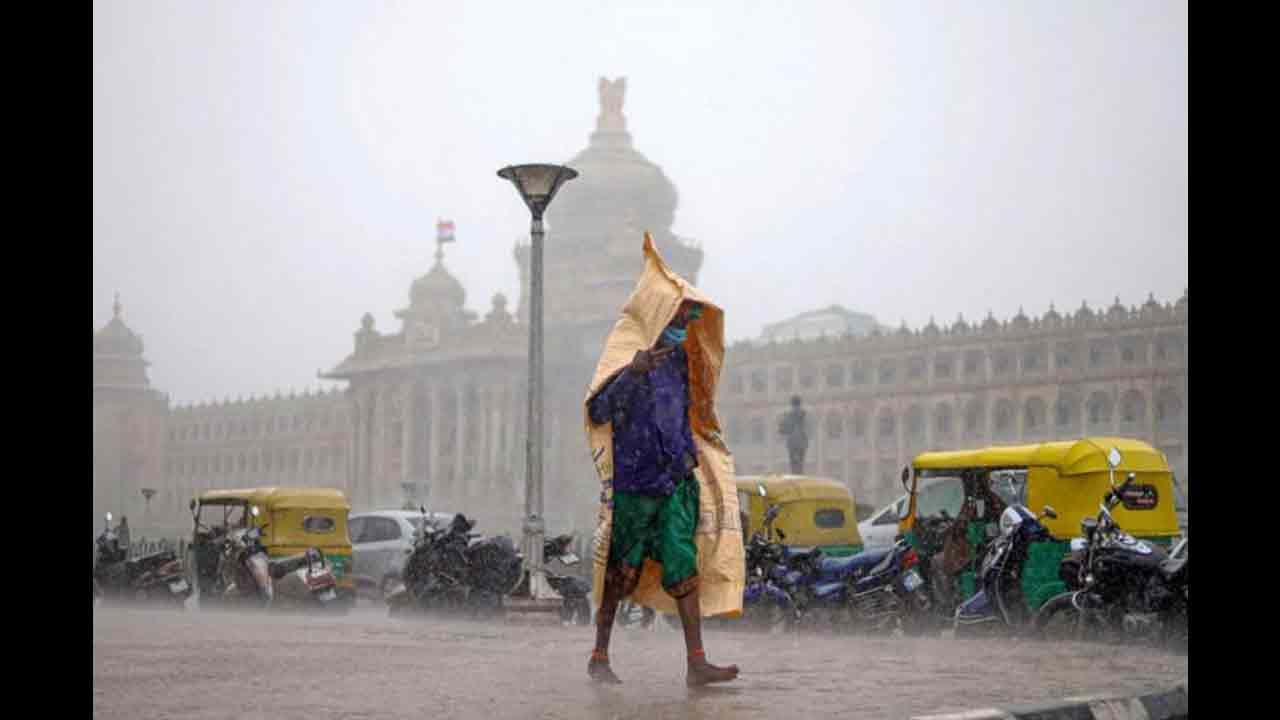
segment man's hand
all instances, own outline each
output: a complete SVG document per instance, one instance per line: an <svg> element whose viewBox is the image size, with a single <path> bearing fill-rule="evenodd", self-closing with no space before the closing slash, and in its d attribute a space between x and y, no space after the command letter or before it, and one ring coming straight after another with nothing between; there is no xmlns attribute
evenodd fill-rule
<svg viewBox="0 0 1280 720"><path fill-rule="evenodd" d="M650 371L667 359L674 350L674 346L667 346L651 350L638 350L635 355L630 365L631 370L638 373L646 373Z"/></svg>

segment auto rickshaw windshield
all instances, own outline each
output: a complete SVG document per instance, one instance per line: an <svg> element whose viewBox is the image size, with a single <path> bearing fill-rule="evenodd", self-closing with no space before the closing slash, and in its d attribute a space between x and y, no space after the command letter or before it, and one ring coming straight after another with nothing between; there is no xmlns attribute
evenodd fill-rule
<svg viewBox="0 0 1280 720"><path fill-rule="evenodd" d="M920 517L938 517L944 509L950 516L955 517L962 507L965 495L964 481L959 469L924 469L917 471L917 512ZM980 470L990 483L992 490L1008 505L1025 504L1027 469L999 469L990 471ZM909 503L902 503L899 512L899 520L904 519L909 510ZM982 511L982 499L978 498L978 511Z"/></svg>

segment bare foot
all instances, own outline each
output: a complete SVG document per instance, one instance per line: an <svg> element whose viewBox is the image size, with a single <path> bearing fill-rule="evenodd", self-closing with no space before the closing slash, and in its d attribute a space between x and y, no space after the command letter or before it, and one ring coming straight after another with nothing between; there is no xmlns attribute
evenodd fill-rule
<svg viewBox="0 0 1280 720"><path fill-rule="evenodd" d="M731 681L738 677L739 669L737 665L732 665L725 667L716 666L704 660L688 663L687 685L691 687Z"/></svg>
<svg viewBox="0 0 1280 720"><path fill-rule="evenodd" d="M613 672L607 661L599 661L592 659L588 665L588 674L591 679L597 682L608 684L622 684L622 682Z"/></svg>

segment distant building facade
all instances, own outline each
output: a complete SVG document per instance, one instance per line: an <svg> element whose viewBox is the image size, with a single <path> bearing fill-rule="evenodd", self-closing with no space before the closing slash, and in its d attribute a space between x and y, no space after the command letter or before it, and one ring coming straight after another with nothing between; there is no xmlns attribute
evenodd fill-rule
<svg viewBox="0 0 1280 720"><path fill-rule="evenodd" d="M1187 489L1189 450L1187 429L1188 302L1186 293L1174 304L1161 304L1151 298L1140 308L1126 308L1118 302L1098 313L1085 306L1067 317L1052 309L1034 320L1021 313L1004 323L990 316L978 326L960 320L944 329L931 322L922 329L802 341L734 344L726 354L726 373L717 404L740 474L782 471L787 467L786 447L776 428L793 395L801 395L811 424L805 472L828 476L850 485L859 504L884 504L901 494L899 472L918 452L1074 438L1086 435L1120 435L1144 440L1163 451Z"/></svg>
<svg viewBox="0 0 1280 720"><path fill-rule="evenodd" d="M128 515L135 535L177 537L191 532L187 501L207 489L269 485L312 485L342 488L356 509L397 506L408 500L476 516L484 533L519 533L524 513L528 279L528 241L518 241L513 250L521 282L519 307L513 314L504 295L496 294L483 318L465 309L466 289L445 267L441 251L430 268L412 283L396 329L381 333L367 312L354 332L352 353L320 376L345 382L346 389L170 407L166 396L149 387L141 338L124 324L118 302L110 322L94 335L94 528L105 511ZM1176 304L1111 310L998 321L888 332L870 316L832 306L763 329L764 340L734 344L727 352L717 409L741 474L785 469L786 451L776 423L793 394L802 395L812 424L806 470L848 482L861 504L896 497L898 469L918 450L1109 433L1142 437L1164 450L1186 478L1186 295ZM696 242L672 234L677 190L660 168L634 149L622 110L625 80L600 80L600 115L587 148L567 162L582 175L564 186L549 210L544 265L546 375L544 437L545 522L548 532L574 531L585 541L593 528L599 488L583 435L583 400L605 338L640 273L640 235L649 229L668 264L696 285L704 254Z"/></svg>

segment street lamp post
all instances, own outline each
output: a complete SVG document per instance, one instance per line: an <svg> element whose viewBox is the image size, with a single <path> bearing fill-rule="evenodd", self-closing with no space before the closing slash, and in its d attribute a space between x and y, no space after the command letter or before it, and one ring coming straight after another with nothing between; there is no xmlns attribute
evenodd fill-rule
<svg viewBox="0 0 1280 720"><path fill-rule="evenodd" d="M531 212L530 299L529 321L530 325L528 392L525 517L523 530L530 573L530 597L539 599L547 596L542 553L545 528L543 518L542 454L543 446L542 424L543 414L543 339L542 334L543 312L542 269L543 213L562 184L578 175L575 170L563 166L547 164L525 164L505 167L497 172L498 176L513 183Z"/></svg>

